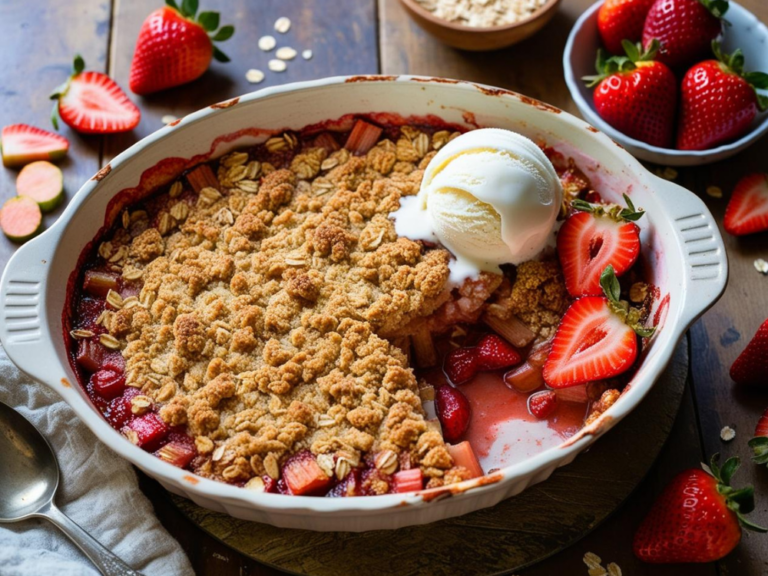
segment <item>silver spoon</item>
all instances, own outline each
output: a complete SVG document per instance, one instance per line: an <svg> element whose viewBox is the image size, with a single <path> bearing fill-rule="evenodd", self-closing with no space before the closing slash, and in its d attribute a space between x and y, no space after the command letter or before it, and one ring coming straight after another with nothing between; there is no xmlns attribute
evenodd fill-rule
<svg viewBox="0 0 768 576"><path fill-rule="evenodd" d="M59 481L59 467L51 446L33 425L12 408L0 401L0 523L9 523L37 517L47 518L66 534L85 554L105 576L143 576L127 565L115 555L100 544L91 536L56 507L53 500Z"/></svg>

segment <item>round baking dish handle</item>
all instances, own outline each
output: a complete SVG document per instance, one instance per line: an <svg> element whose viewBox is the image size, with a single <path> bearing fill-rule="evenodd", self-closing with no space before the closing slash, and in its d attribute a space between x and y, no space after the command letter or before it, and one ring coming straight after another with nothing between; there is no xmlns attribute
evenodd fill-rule
<svg viewBox="0 0 768 576"><path fill-rule="evenodd" d="M0 281L0 296L2 304L2 322L0 322L0 340L9 358L24 372L33 378L50 386L53 381L62 375L53 372L53 364L49 360L57 357L49 334L45 305L46 284L48 277L48 271L56 244L44 236L36 239L18 249L9 262Z"/></svg>
<svg viewBox="0 0 768 576"><path fill-rule="evenodd" d="M661 191L660 197L664 205L667 214L677 236L682 253L683 264L681 288L684 295L681 317L683 326L689 326L710 307L717 301L725 289L728 278L728 261L721 234L714 218L702 200L690 191L674 183L654 176Z"/></svg>

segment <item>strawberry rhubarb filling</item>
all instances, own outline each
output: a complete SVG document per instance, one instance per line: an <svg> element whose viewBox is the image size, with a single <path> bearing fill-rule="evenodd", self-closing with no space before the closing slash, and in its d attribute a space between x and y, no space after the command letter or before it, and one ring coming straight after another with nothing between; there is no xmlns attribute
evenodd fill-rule
<svg viewBox="0 0 768 576"><path fill-rule="evenodd" d="M141 202L127 207L86 258L69 314L73 366L95 407L128 441L174 465L203 476L259 491L326 497L373 495L436 488L478 477L560 443L597 418L618 399L639 360L652 296L639 273L639 210L604 203L574 162L517 134L496 130L461 133L436 125L380 126L361 118L347 132L319 129L276 134L263 143L196 166Z"/></svg>

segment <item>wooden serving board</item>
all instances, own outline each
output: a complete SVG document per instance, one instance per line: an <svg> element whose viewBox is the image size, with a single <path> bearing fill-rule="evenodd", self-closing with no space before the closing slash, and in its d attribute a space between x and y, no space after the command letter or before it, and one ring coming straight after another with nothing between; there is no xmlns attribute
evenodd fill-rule
<svg viewBox="0 0 768 576"><path fill-rule="evenodd" d="M274 528L268 525L240 520L204 509L184 498L173 496L173 504L195 524L211 535L248 557L283 571L311 576L338 576L346 574L408 575L427 574L438 576L456 574L459 565L464 576L481 576L516 571L546 558L574 543L592 530L619 507L645 477L666 440L674 422L685 389L689 365L688 345L685 337L677 348L668 368L638 408L572 464L556 471L551 478L492 508L437 523L391 531L360 533L322 533Z"/></svg>

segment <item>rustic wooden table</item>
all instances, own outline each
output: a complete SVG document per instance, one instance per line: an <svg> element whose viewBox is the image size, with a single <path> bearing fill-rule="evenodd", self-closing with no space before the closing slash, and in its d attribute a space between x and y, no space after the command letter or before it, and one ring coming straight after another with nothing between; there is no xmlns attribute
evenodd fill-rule
<svg viewBox="0 0 768 576"><path fill-rule="evenodd" d="M181 116L204 106L255 89L245 81L245 72L252 66L266 71L268 56L256 48L259 36L270 33L276 17L289 16L294 24L290 32L279 39L299 50L310 48L315 53L312 61L296 60L283 74L269 73L263 86L334 75L366 73L406 73L459 78L505 87L543 100L577 114L563 81L561 58L569 28L592 0L564 0L554 20L537 36L511 49L483 54L458 52L434 41L413 24L395 0L202 0L205 9L222 11L223 23L235 22L238 33L223 47L233 60L229 65L216 64L197 82L137 101L143 112L141 124L130 134L111 137L83 137L64 130L73 147L63 166L66 190L70 196L107 161L134 142L161 127L164 114ZM768 471L750 465L746 442L760 413L768 403L767 396L734 389L727 370L768 312L768 279L755 272L753 260L768 256L768 240L765 234L739 239L724 235L732 269L727 294L690 330L691 382L670 438L652 472L626 504L613 517L573 547L523 573L529 576L587 573L580 559L587 550L619 564L628 575L768 575L768 538L748 534L737 550L718 564L666 567L642 565L631 554L631 537L645 511L666 482L679 471L720 452L725 456L739 455L746 463L737 480L755 484L759 498L754 520L768 524ZM68 76L74 53L82 54L90 68L106 71L126 88L134 42L143 19L161 0L33 0L0 0L0 125L23 122L46 127L50 108L48 93ZM236 575L277 573L239 555L195 527L168 504L167 495L154 482L144 478L143 485L169 529L182 542L199 574ZM768 139L764 139L736 158L706 167L681 170L676 181L701 195L721 223L728 196L739 176L765 168ZM15 171L1 170L0 197L4 199L14 194ZM762 20L768 22L768 4L763 0L740 0ZM0 241L0 270L16 247L3 237ZM738 432L735 441L724 445L718 433L727 424ZM723 199L709 198L704 192L708 185L717 185L727 193ZM643 450L642 438L638 438L637 450Z"/></svg>

